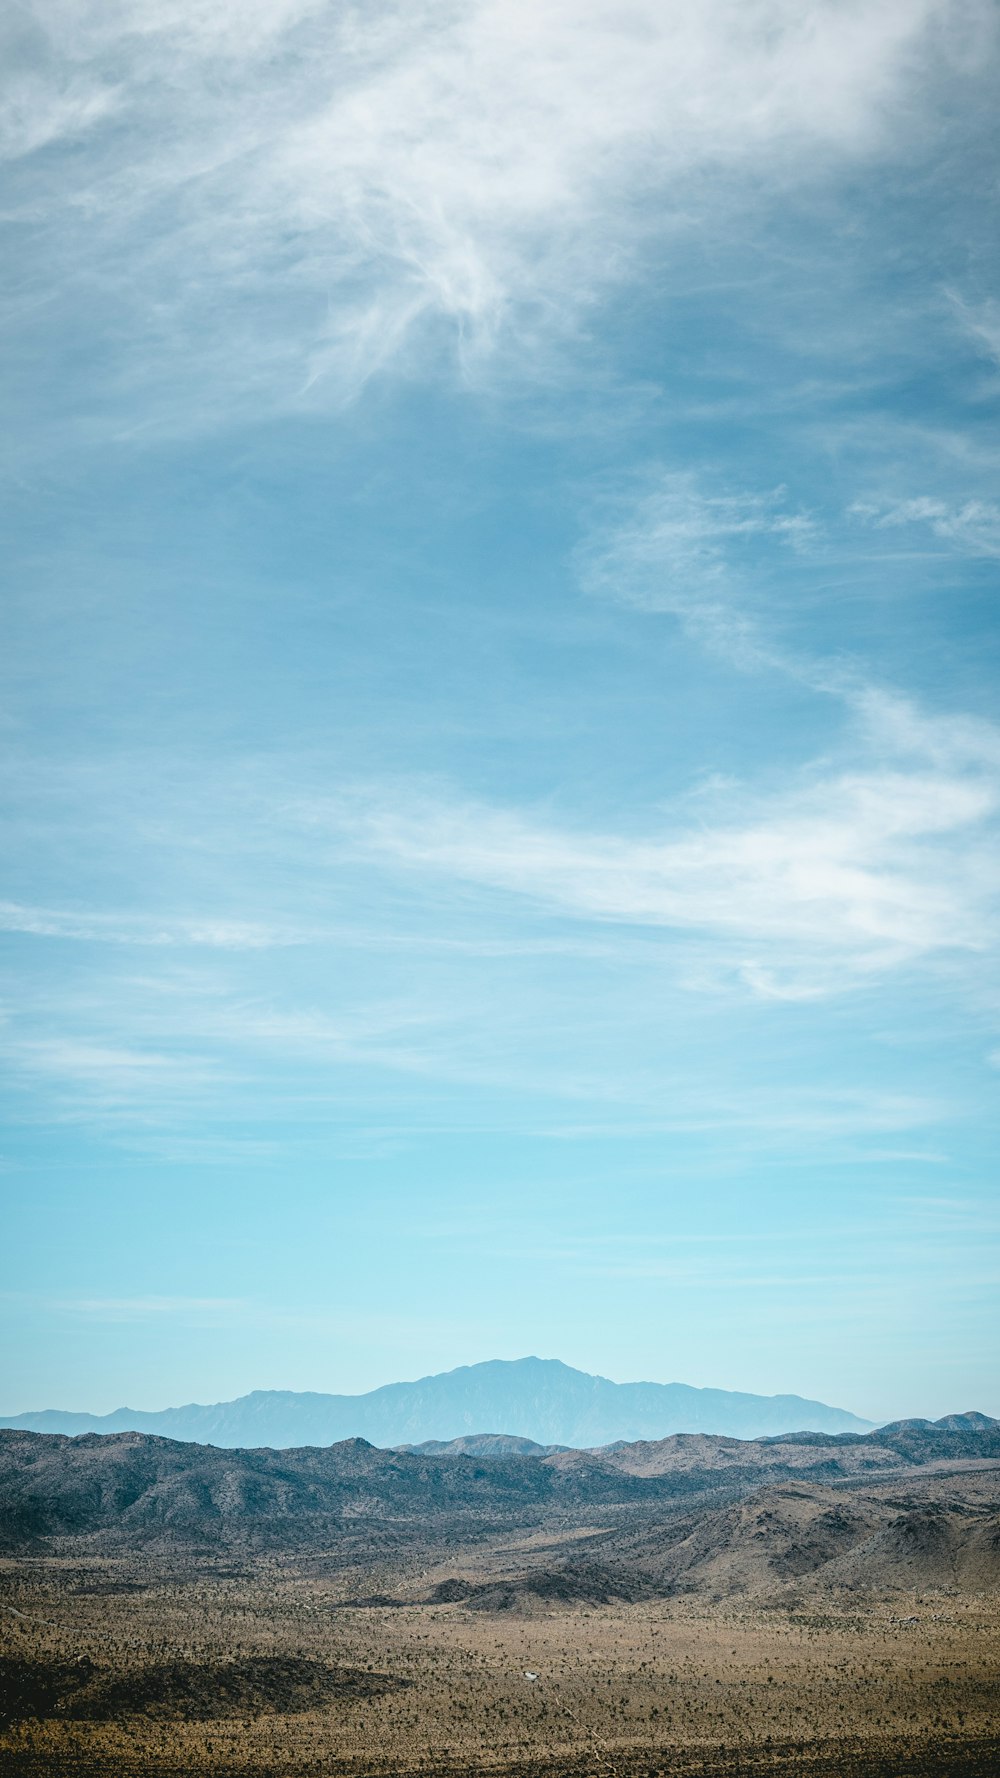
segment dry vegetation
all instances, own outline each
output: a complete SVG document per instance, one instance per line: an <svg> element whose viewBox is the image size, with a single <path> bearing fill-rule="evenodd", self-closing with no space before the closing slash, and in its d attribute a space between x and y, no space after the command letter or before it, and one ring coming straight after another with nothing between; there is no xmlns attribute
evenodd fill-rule
<svg viewBox="0 0 1000 1778"><path fill-rule="evenodd" d="M78 1774L276 1774L535 1771L641 1774L657 1771L898 1773L997 1772L1000 1612L996 1596L900 1595L889 1601L809 1600L747 1605L686 1599L584 1608L561 1605L487 1613L464 1604L344 1607L343 1590L312 1556L305 1572L271 1559L238 1577L208 1574L181 1577L131 1563L5 1565L2 1657L9 1715L0 1742L3 1771ZM50 1691L38 1710L38 1687L47 1675Z"/></svg>
<svg viewBox="0 0 1000 1778"><path fill-rule="evenodd" d="M134 1537L127 1548L99 1534L38 1539L0 1560L0 1767L10 1778L201 1778L332 1778L336 1774L505 1774L512 1778L644 1778L653 1774L811 1774L813 1778L994 1778L1000 1770L999 1465L993 1460L842 1484L767 1483L738 1498L596 1506L487 1530L451 1521L380 1524L381 1533L279 1548L229 1541Z"/></svg>

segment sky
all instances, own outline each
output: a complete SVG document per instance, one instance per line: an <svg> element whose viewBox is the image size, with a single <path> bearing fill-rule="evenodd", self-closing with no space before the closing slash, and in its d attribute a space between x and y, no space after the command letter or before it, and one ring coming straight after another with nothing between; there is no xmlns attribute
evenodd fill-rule
<svg viewBox="0 0 1000 1778"><path fill-rule="evenodd" d="M3 438L2 850L2 1409L156 1407L271 1388L354 1391L491 1357L548 1356L612 1377L808 1395L874 1419L999 1407L1000 795L1000 278L996 205L1000 11L982 0L305 0L22 0L2 24Z"/></svg>

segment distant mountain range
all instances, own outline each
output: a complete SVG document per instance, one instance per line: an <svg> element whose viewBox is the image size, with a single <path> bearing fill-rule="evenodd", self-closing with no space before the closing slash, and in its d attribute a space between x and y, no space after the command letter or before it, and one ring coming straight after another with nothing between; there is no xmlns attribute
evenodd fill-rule
<svg viewBox="0 0 1000 1778"><path fill-rule="evenodd" d="M49 1410L0 1418L0 1427L76 1436L87 1433L140 1432L228 1448L285 1448L323 1446L358 1436L383 1449L497 1434L546 1446L593 1448L623 1441L659 1439L678 1433L706 1433L750 1439L801 1431L831 1433L867 1433L872 1424L846 1411L793 1395L764 1396L670 1383L617 1383L573 1369L559 1361L530 1357L515 1361L492 1360L410 1382L397 1382L356 1396L287 1391L257 1391L228 1403L187 1406L152 1412L122 1408L104 1416Z"/></svg>

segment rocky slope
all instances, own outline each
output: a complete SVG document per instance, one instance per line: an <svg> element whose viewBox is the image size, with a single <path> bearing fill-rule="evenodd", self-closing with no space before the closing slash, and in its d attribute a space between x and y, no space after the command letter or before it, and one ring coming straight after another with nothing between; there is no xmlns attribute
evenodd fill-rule
<svg viewBox="0 0 1000 1778"><path fill-rule="evenodd" d="M331 1561L365 1560L391 1548L475 1549L496 1533L546 1528L545 1555L520 1574L455 1581L456 1591L437 1600L494 1609L524 1601L636 1598L701 1590L713 1596L749 1593L821 1575L832 1585L996 1587L1000 1574L1000 1423L976 1416L954 1416L935 1424L909 1422L868 1435L740 1442L684 1436L602 1452L481 1455L383 1451L357 1439L325 1448L229 1451L132 1433L68 1437L0 1431L0 1541L9 1550L65 1553L226 1549L331 1552Z"/></svg>

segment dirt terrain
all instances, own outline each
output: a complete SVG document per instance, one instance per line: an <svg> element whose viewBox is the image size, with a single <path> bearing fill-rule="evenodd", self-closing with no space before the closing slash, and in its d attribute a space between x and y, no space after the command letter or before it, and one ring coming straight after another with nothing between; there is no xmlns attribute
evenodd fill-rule
<svg viewBox="0 0 1000 1778"><path fill-rule="evenodd" d="M833 1441L839 1472L814 1473L819 1445L741 1447L716 1464L700 1439L593 1454L483 1458L379 1452L361 1444L303 1453L223 1452L130 1434L74 1440L8 1433L23 1444L0 1455L0 1512L7 1548L0 1560L0 1771L77 1778L232 1778L415 1773L630 1778L676 1773L870 1778L1000 1773L1000 1467L991 1430L960 1429L884 1444Z"/></svg>

